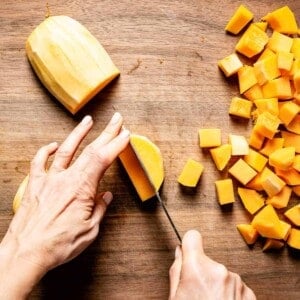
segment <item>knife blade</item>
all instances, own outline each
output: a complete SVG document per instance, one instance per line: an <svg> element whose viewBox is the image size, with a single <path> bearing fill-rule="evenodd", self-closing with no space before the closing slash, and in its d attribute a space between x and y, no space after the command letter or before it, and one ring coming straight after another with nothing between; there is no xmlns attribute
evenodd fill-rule
<svg viewBox="0 0 300 300"><path fill-rule="evenodd" d="M163 209L164 212L167 217L168 220L180 243L180 244L182 243L182 239L166 207L160 196L159 191L157 191L153 182L141 159L139 157L138 153L135 151L133 146L131 146L134 152L145 175L155 194L154 196L155 196Z"/></svg>

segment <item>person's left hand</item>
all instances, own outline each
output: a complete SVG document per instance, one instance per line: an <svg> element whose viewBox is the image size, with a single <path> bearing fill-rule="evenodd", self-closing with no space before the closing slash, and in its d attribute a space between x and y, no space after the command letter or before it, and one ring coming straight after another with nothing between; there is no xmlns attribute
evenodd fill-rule
<svg viewBox="0 0 300 300"><path fill-rule="evenodd" d="M99 224L113 195L109 192L97 194L98 183L106 170L127 145L129 141L129 131L121 130L123 121L120 113L116 113L100 136L85 148L77 159L71 164L74 155L81 142L91 129L93 122L91 117L87 116L82 121L71 133L59 148L56 142L43 147L38 151L31 164L28 184L20 206L10 225L9 229L0 246L0 253L2 266L0 262L0 282L4 280L3 267L3 260L10 265L6 267L12 270L18 263L20 272L32 272L35 278L29 285L33 285L49 270L72 259L84 250L97 236L99 229ZM51 154L56 154L51 165L47 170L47 163ZM22 277L20 273L16 277Z"/></svg>

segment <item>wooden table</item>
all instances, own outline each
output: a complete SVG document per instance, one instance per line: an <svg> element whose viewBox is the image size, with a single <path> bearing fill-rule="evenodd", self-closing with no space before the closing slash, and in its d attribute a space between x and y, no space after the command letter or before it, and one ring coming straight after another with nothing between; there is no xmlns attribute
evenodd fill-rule
<svg viewBox="0 0 300 300"><path fill-rule="evenodd" d="M121 76L101 92L75 116L70 115L41 85L34 74L26 58L24 46L27 36L44 18L47 12L45 1L3 0L0 5L0 166L0 238L4 236L12 216L11 205L17 186L28 172L31 159L39 147L52 141L61 142L84 115L91 114L96 122L94 128L83 145L93 140L101 131L115 110L119 111L124 115L126 126L133 132L147 136L159 146L163 154L165 166L165 181L161 194L181 234L194 227L203 233L206 253L214 259L224 264L232 271L239 273L260 299L300 299L300 260L285 249L277 253L263 253L260 241L251 250L246 246L236 229L236 224L250 220L238 198L231 210L222 210L216 200L214 181L224 175L217 172L208 152L199 150L198 141L198 129L204 127L218 127L222 129L223 142L227 141L228 133L249 135L252 123L232 121L228 115L228 107L231 97L238 95L236 80L226 80L216 67L216 62L233 51L237 38L224 33L224 26L241 1L170 0L136 1L115 0L97 1L48 1L51 15L68 15L80 21L99 39L121 71ZM83 254L73 261L50 272L33 291L31 299L168 299L168 269L172 263L177 240L160 207L153 205L142 205L119 162L115 162L102 180L100 189L113 191L115 198L101 226L100 236ZM200 183L195 191L185 191L175 181L188 157L204 162L205 170ZM247 5L254 13L257 20L271 10L282 6L282 1L259 1L247 1ZM287 3L300 18L300 3L295 0ZM300 201L293 197L292 205Z"/></svg>

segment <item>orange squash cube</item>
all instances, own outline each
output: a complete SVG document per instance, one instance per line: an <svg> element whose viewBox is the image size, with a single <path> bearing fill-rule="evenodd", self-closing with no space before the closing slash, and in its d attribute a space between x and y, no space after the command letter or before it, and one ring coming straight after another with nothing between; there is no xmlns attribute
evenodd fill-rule
<svg viewBox="0 0 300 300"><path fill-rule="evenodd" d="M300 111L300 106L295 103L291 101L288 101L283 103L279 110L279 117L282 122L286 125L288 125L295 117Z"/></svg>
<svg viewBox="0 0 300 300"><path fill-rule="evenodd" d="M263 247L263 251L278 250L283 248L284 246L284 242L279 240L273 239L268 238L268 240L267 238Z"/></svg>
<svg viewBox="0 0 300 300"><path fill-rule="evenodd" d="M278 117L273 115L268 112L262 112L258 117L254 126L253 130L257 132L261 135L270 139L272 139L277 131L278 128L280 124L280 121Z"/></svg>
<svg viewBox="0 0 300 300"><path fill-rule="evenodd" d="M245 162L255 170L258 172L261 172L264 168L268 161L268 159L264 156L258 152L252 149L249 149L249 151L248 155L245 155L244 158Z"/></svg>
<svg viewBox="0 0 300 300"><path fill-rule="evenodd" d="M234 53L218 61L218 65L221 70L222 70L226 77L232 76L233 74L237 73L239 69L243 67L243 65L238 56L236 56L238 55Z"/></svg>
<svg viewBox="0 0 300 300"><path fill-rule="evenodd" d="M300 59L300 38L293 38L293 44L291 49L291 53L293 54L296 59Z"/></svg>
<svg viewBox="0 0 300 300"><path fill-rule="evenodd" d="M280 77L269 81L265 84L262 87L263 94L264 98L277 98L285 100L286 99L291 99L292 97L293 96L289 78L287 77Z"/></svg>
<svg viewBox="0 0 300 300"><path fill-rule="evenodd" d="M253 64L254 68L254 72L257 79L259 85L262 85L266 83L266 82L279 77L281 74L277 66L277 58L276 56L272 56L259 61Z"/></svg>
<svg viewBox="0 0 300 300"><path fill-rule="evenodd" d="M213 160L218 170L221 171L225 168L231 157L231 145L229 144L225 144L218 147L210 149L210 152Z"/></svg>
<svg viewBox="0 0 300 300"><path fill-rule="evenodd" d="M281 170L286 170L290 168L293 164L295 157L295 147L286 147L284 148L278 149L271 153L269 157L269 164L274 167Z"/></svg>
<svg viewBox="0 0 300 300"><path fill-rule="evenodd" d="M215 185L216 187L219 204L222 205L233 203L235 200L232 180L228 178L228 179L219 180L215 181Z"/></svg>
<svg viewBox="0 0 300 300"><path fill-rule="evenodd" d="M197 184L204 169L203 165L199 162L189 158L178 178L178 182L182 185L188 187L196 187Z"/></svg>
<svg viewBox="0 0 300 300"><path fill-rule="evenodd" d="M199 129L199 140L200 146L201 148L205 148L216 147L221 145L221 130L217 128L211 128L207 129Z"/></svg>
<svg viewBox="0 0 300 300"><path fill-rule="evenodd" d="M250 119L251 115L251 111L253 103L251 101L241 98L237 97L233 97L230 104L229 113L230 115L244 118L249 119Z"/></svg>
<svg viewBox="0 0 300 300"><path fill-rule="evenodd" d="M257 99L253 101L258 109L259 114L264 112L267 111L274 115L278 116L279 113L278 100L277 98L272 98L266 99L262 98L264 99Z"/></svg>
<svg viewBox="0 0 300 300"><path fill-rule="evenodd" d="M291 247L295 249L300 250L300 229L292 228L288 239L287 242L287 244Z"/></svg>
<svg viewBox="0 0 300 300"><path fill-rule="evenodd" d="M280 51L277 54L277 63L278 69L287 70L285 71L290 71L292 67L293 63L294 55L293 53Z"/></svg>
<svg viewBox="0 0 300 300"><path fill-rule="evenodd" d="M263 94L262 89L259 84L256 84L254 85L246 91L245 91L243 95L249 100L252 100L259 99L263 98Z"/></svg>
<svg viewBox="0 0 300 300"><path fill-rule="evenodd" d="M284 140L284 147L295 147L295 149L296 153L300 153L300 135L296 134L286 131L282 130L281 133L282 136Z"/></svg>
<svg viewBox="0 0 300 300"><path fill-rule="evenodd" d="M239 159L229 170L229 173L234 177L240 182L244 185L245 185L253 179L257 174L257 172L248 165L243 159Z"/></svg>
<svg viewBox="0 0 300 300"><path fill-rule="evenodd" d="M238 34L253 18L253 13L243 5L240 5L234 13L234 14L230 19L225 28L225 30L234 34Z"/></svg>
<svg viewBox="0 0 300 300"><path fill-rule="evenodd" d="M235 49L240 53L250 58L258 54L263 50L269 39L266 33L261 29L257 26L253 24L251 24L242 36L236 45Z"/></svg>
<svg viewBox="0 0 300 300"><path fill-rule="evenodd" d="M272 206L268 204L257 213L254 217L251 223L253 227L257 230L260 235L267 238L280 239L284 239L286 233L284 231L282 227L283 227L277 214L275 210Z"/></svg>
<svg viewBox="0 0 300 300"><path fill-rule="evenodd" d="M272 36L271 36L267 45L268 48L277 53L278 52L290 52L291 49L293 44L293 39L285 35L280 33L277 31L273 31Z"/></svg>
<svg viewBox="0 0 300 300"><path fill-rule="evenodd" d="M289 209L284 213L285 217L286 217L296 226L300 226L300 204L298 204Z"/></svg>
<svg viewBox="0 0 300 300"><path fill-rule="evenodd" d="M282 33L289 34L295 34L298 32L298 28L295 16L294 14L288 6L284 6L272 12L267 14L266 16L262 18L262 20L267 21L270 26L272 29Z"/></svg>
<svg viewBox="0 0 300 300"><path fill-rule="evenodd" d="M256 191L251 189L242 188L238 188L238 194L245 208L249 213L253 215L254 214L260 209L264 206L264 200L262 196Z"/></svg>
<svg viewBox="0 0 300 300"><path fill-rule="evenodd" d="M237 228L244 240L248 245L251 245L255 243L258 237L258 233L256 229L250 224L239 224L238 223Z"/></svg>
<svg viewBox="0 0 300 300"><path fill-rule="evenodd" d="M254 70L255 69L251 66L246 65L244 66L238 70L238 78L240 94L242 94L247 90L253 86L258 82L255 74Z"/></svg>
<svg viewBox="0 0 300 300"><path fill-rule="evenodd" d="M286 184L283 180L282 180L272 171L269 168L265 167L261 175L261 184L263 188L270 198L271 197L272 197L280 192Z"/></svg>
<svg viewBox="0 0 300 300"><path fill-rule="evenodd" d="M249 145L254 148L258 150L261 149L262 146L265 139L265 137L258 132L254 130L252 130L251 133L249 140Z"/></svg>
<svg viewBox="0 0 300 300"><path fill-rule="evenodd" d="M274 138L272 139L268 139L265 144L263 148L260 151L263 155L268 156L273 152L278 149L281 149L283 147L284 143L284 139L282 138Z"/></svg>
<svg viewBox="0 0 300 300"><path fill-rule="evenodd" d="M287 207L288 204L291 196L292 190L290 187L286 186L284 186L280 192L272 197L270 197L266 200L266 204L271 204L274 208L279 209Z"/></svg>

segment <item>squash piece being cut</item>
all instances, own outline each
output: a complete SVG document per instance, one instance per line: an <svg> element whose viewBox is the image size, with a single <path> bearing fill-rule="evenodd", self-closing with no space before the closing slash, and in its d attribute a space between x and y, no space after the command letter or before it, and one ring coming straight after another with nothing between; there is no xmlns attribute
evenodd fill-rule
<svg viewBox="0 0 300 300"><path fill-rule="evenodd" d="M155 195L155 192L159 190L163 182L164 178L163 158L159 149L156 145L147 138L141 135L131 134L130 139L130 143L126 148L119 156L120 160L123 165L141 200L145 201L151 198ZM150 178L148 180L147 174ZM151 180L152 184L148 181Z"/></svg>
<svg viewBox="0 0 300 300"><path fill-rule="evenodd" d="M243 5L240 5L234 13L234 14L226 25L225 30L234 34L238 34L253 18L253 13Z"/></svg>
<svg viewBox="0 0 300 300"><path fill-rule="evenodd" d="M73 115L120 73L103 47L97 40L85 27L75 20L67 16L50 16L37 26L27 39L26 46L26 53L31 64L37 75L41 81L53 96L59 100Z"/></svg>
<svg viewBox="0 0 300 300"><path fill-rule="evenodd" d="M258 233L256 229L250 224L239 224L238 223L237 228L244 240L248 245L250 245L254 244L258 237Z"/></svg>
<svg viewBox="0 0 300 300"><path fill-rule="evenodd" d="M178 178L178 182L182 185L188 187L196 187L197 184L204 169L203 165L199 162L192 159L188 159L181 173Z"/></svg>

